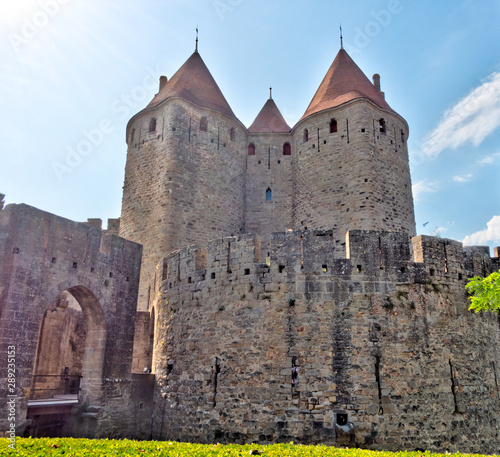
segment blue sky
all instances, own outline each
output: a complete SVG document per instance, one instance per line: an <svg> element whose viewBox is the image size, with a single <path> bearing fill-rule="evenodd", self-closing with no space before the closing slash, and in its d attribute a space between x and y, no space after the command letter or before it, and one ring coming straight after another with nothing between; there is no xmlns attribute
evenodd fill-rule
<svg viewBox="0 0 500 457"><path fill-rule="evenodd" d="M375 0L371 1L155 0L25 0L5 2L0 5L0 103L0 192L5 193L7 203L26 203L74 220L119 217L126 154L125 127L129 118L145 106L157 92L159 75L170 77L194 51L195 28L199 26L200 53L237 117L248 127L267 99L269 86L273 85L273 97L288 123L293 126L304 112L339 48L339 23L343 23L344 47L368 77L379 72L388 103L407 120L410 127L409 145L418 234L435 234L473 244L500 246L500 3L496 0Z"/></svg>

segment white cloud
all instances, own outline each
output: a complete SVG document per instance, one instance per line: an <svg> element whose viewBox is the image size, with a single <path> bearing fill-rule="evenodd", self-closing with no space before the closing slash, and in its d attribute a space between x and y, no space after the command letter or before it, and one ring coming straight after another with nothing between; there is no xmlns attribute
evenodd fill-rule
<svg viewBox="0 0 500 457"><path fill-rule="evenodd" d="M465 174L467 175L458 176L454 176L453 179L454 181L462 183L470 181L473 175L471 174Z"/></svg>
<svg viewBox="0 0 500 457"><path fill-rule="evenodd" d="M487 242L500 242L500 214L492 218L487 224L487 228L485 229L466 236L462 241L463 244L468 246L475 245L484 245L489 243Z"/></svg>
<svg viewBox="0 0 500 457"><path fill-rule="evenodd" d="M495 160L500 157L500 153L496 153L489 156L487 156L482 159L478 161L478 164L483 165L490 164L494 163Z"/></svg>
<svg viewBox="0 0 500 457"><path fill-rule="evenodd" d="M435 182L429 182L425 179L412 185L412 190L414 201L418 201L423 193L433 193L438 191L440 186Z"/></svg>
<svg viewBox="0 0 500 457"><path fill-rule="evenodd" d="M439 124L428 136L421 152L427 157L434 158L443 150L449 148L455 149L462 144L471 143L476 147L490 134L500 126L500 73L495 72L488 77L486 81L463 98L453 107L446 112Z"/></svg>

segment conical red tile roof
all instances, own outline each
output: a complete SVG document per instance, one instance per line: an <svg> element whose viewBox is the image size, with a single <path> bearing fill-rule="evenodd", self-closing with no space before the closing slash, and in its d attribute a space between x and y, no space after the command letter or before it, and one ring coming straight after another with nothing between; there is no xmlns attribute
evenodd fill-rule
<svg viewBox="0 0 500 457"><path fill-rule="evenodd" d="M149 104L147 108L156 106L165 100L172 97L179 97L201 106L216 110L234 118L236 117L204 62L199 54L196 50L164 86Z"/></svg>
<svg viewBox="0 0 500 457"><path fill-rule="evenodd" d="M286 122L274 101L271 97L267 101L248 130L252 133L288 133L291 129Z"/></svg>
<svg viewBox="0 0 500 457"><path fill-rule="evenodd" d="M382 108L392 110L384 98L343 48L338 53L308 107L301 120L314 113L339 106L345 103L358 98L366 98Z"/></svg>

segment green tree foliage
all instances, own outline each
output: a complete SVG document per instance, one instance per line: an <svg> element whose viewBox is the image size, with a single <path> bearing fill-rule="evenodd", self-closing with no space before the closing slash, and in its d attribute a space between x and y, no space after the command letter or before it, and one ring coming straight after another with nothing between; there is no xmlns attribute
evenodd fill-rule
<svg viewBox="0 0 500 457"><path fill-rule="evenodd" d="M471 304L469 308L470 310L474 310L476 313L480 311L490 311L498 314L500 307L500 273L495 272L484 278L476 277L469 279L469 283L465 286L470 295Z"/></svg>

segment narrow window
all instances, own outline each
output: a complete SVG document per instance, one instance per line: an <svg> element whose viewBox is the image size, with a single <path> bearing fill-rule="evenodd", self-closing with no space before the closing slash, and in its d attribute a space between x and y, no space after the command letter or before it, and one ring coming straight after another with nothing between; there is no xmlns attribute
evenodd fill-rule
<svg viewBox="0 0 500 457"><path fill-rule="evenodd" d="M232 128L230 130L230 139L231 141L235 141L235 130L236 129Z"/></svg>
<svg viewBox="0 0 500 457"><path fill-rule="evenodd" d="M303 141L306 142L309 140L309 134L308 129L304 129L303 136Z"/></svg>
<svg viewBox="0 0 500 457"><path fill-rule="evenodd" d="M204 131L206 132L208 128L208 122L206 117L205 116L201 118L200 123L200 131Z"/></svg>
<svg viewBox="0 0 500 457"><path fill-rule="evenodd" d="M130 142L132 143L134 141L135 133L135 128L133 128L131 132Z"/></svg>
<svg viewBox="0 0 500 457"><path fill-rule="evenodd" d="M298 369L297 358L295 357L292 358L292 362L291 381L292 387L295 387L298 383Z"/></svg>
<svg viewBox="0 0 500 457"><path fill-rule="evenodd" d="M337 131L337 121L335 119L331 119L330 124L330 133L336 133Z"/></svg>
<svg viewBox="0 0 500 457"><path fill-rule="evenodd" d="M255 145L252 143L251 142L248 146L248 155L255 155Z"/></svg>
<svg viewBox="0 0 500 457"><path fill-rule="evenodd" d="M149 132L155 132L156 130L156 118L152 118L150 119L149 128Z"/></svg>
<svg viewBox="0 0 500 457"><path fill-rule="evenodd" d="M266 193L266 201L268 202L272 201L272 192L270 188L267 188Z"/></svg>
<svg viewBox="0 0 500 457"><path fill-rule="evenodd" d="M380 133L386 133L386 123L384 119L382 117L379 121L379 129Z"/></svg>
<svg viewBox="0 0 500 457"><path fill-rule="evenodd" d="M283 155L291 155L291 147L289 142L285 142L283 146Z"/></svg>
<svg viewBox="0 0 500 457"><path fill-rule="evenodd" d="M404 132L405 131L401 130L401 141L404 145L405 139L405 137Z"/></svg>

